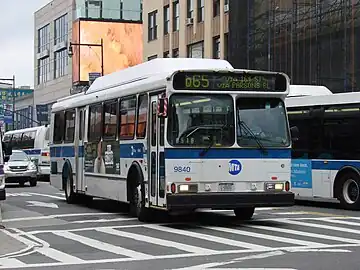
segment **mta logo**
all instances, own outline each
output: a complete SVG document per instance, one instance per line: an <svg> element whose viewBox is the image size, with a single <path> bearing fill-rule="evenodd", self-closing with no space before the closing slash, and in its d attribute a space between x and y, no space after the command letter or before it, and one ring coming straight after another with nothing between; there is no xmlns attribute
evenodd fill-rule
<svg viewBox="0 0 360 270"><path fill-rule="evenodd" d="M236 175L240 173L242 168L241 163L237 160L232 160L230 161L229 162L229 173L232 175Z"/></svg>

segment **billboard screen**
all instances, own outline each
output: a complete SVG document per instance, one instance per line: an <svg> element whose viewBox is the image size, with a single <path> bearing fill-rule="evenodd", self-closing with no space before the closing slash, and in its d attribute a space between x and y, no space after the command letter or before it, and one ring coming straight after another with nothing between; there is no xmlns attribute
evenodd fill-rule
<svg viewBox="0 0 360 270"><path fill-rule="evenodd" d="M138 23L115 22L93 21L75 21L73 27L73 35L72 42L83 44L100 44L103 38L103 51L104 75L130 67L142 63L143 59L142 24ZM89 73L101 72L101 47L93 46L79 46L73 45L73 82L85 81L89 81Z"/></svg>

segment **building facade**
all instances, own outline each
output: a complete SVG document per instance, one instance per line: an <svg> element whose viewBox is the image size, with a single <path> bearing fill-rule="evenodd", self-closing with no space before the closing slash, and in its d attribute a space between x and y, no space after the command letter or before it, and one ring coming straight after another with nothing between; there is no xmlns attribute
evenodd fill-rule
<svg viewBox="0 0 360 270"><path fill-rule="evenodd" d="M143 4L144 22L143 20L144 32L143 38L144 50L144 62L155 58L178 57L204 58L227 59L229 9L228 0L144 0Z"/></svg>
<svg viewBox="0 0 360 270"><path fill-rule="evenodd" d="M142 18L142 5L141 0L54 0L35 12L34 47L34 102L42 111L46 106L50 108L52 104L61 98L70 95L75 85L81 81L73 77L85 78L85 82L81 82L88 85L88 74L81 74L87 72L101 72L100 63L104 62L104 74L112 72L116 70L116 64L109 60L115 56L108 53L107 48L110 44L106 44L106 40L104 40L104 55L101 56L98 47L84 46L77 45L71 46L71 50L75 54L69 54L69 50L70 42L81 43L95 43L100 44L100 36L108 35L108 40L115 37L120 40L118 36L120 31L129 26L124 26L119 30L118 25L100 25L100 22L116 23L123 22L133 22L136 24L141 24ZM141 52L141 62L142 60L142 44L137 47ZM109 63L115 66L115 67L108 68ZM86 40L90 36L93 42ZM127 54L120 51L118 54ZM79 21L87 21L88 23L83 23ZM142 24L140 32L142 37ZM94 65L96 70L91 70ZM80 36L82 32L85 37Z"/></svg>

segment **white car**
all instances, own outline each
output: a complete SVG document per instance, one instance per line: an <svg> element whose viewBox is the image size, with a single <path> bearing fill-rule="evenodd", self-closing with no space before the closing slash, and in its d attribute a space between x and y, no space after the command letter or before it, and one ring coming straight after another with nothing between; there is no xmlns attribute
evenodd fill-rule
<svg viewBox="0 0 360 270"><path fill-rule="evenodd" d="M13 150L10 156L8 161L4 163L5 183L19 183L20 186L24 186L25 182L29 182L31 186L37 186L37 171L38 173L37 167L29 157L26 153L20 150Z"/></svg>

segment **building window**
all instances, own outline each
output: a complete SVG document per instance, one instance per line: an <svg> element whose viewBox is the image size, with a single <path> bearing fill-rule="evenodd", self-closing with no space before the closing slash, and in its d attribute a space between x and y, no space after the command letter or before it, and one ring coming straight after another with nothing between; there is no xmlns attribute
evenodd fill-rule
<svg viewBox="0 0 360 270"><path fill-rule="evenodd" d="M156 20L157 14L157 10L148 14L148 41L151 41L157 39L157 25Z"/></svg>
<svg viewBox="0 0 360 270"><path fill-rule="evenodd" d="M170 27L170 10L169 5L168 5L164 7L164 35L167 35L169 33Z"/></svg>
<svg viewBox="0 0 360 270"><path fill-rule="evenodd" d="M213 0L213 17L219 16L220 14L220 0Z"/></svg>
<svg viewBox="0 0 360 270"><path fill-rule="evenodd" d="M103 1L99 0L86 0L85 3L85 10L86 18L103 18Z"/></svg>
<svg viewBox="0 0 360 270"><path fill-rule="evenodd" d="M203 58L204 54L204 42L202 41L197 43L189 45L188 46L188 58Z"/></svg>
<svg viewBox="0 0 360 270"><path fill-rule="evenodd" d="M193 4L193 0L187 0L187 18L191 18L195 17L193 15L194 11Z"/></svg>
<svg viewBox="0 0 360 270"><path fill-rule="evenodd" d="M170 56L169 51L165 51L167 52L164 52L163 57L164 58L170 58Z"/></svg>
<svg viewBox="0 0 360 270"><path fill-rule="evenodd" d="M215 37L213 40L213 58L216 59L220 59L220 37Z"/></svg>
<svg viewBox="0 0 360 270"><path fill-rule="evenodd" d="M55 52L54 55L54 78L58 78L68 74L68 53L67 49L63 49L63 50Z"/></svg>
<svg viewBox="0 0 360 270"><path fill-rule="evenodd" d="M148 60L149 61L150 61L157 58L157 55L152 55L147 58Z"/></svg>
<svg viewBox="0 0 360 270"><path fill-rule="evenodd" d="M179 58L179 49L177 48L175 49L173 49L172 53L172 57L175 58Z"/></svg>
<svg viewBox="0 0 360 270"><path fill-rule="evenodd" d="M200 22L204 21L204 1L206 0L196 0L198 1L197 4L198 4L197 7L197 21Z"/></svg>
<svg viewBox="0 0 360 270"><path fill-rule="evenodd" d="M49 50L50 46L50 26L49 24L45 26L38 30L38 53L39 53L45 50Z"/></svg>
<svg viewBox="0 0 360 270"><path fill-rule="evenodd" d="M46 82L50 80L50 58L48 57L41 59L38 60L38 84L40 84Z"/></svg>
<svg viewBox="0 0 360 270"><path fill-rule="evenodd" d="M67 41L68 37L68 15L66 14L62 16L55 20L54 25L54 43L55 45L61 42L66 41Z"/></svg>
<svg viewBox="0 0 360 270"><path fill-rule="evenodd" d="M228 60L228 34L227 32L224 36L224 59L227 60Z"/></svg>
<svg viewBox="0 0 360 270"><path fill-rule="evenodd" d="M179 0L177 0L173 2L173 31L178 31L179 29Z"/></svg>

